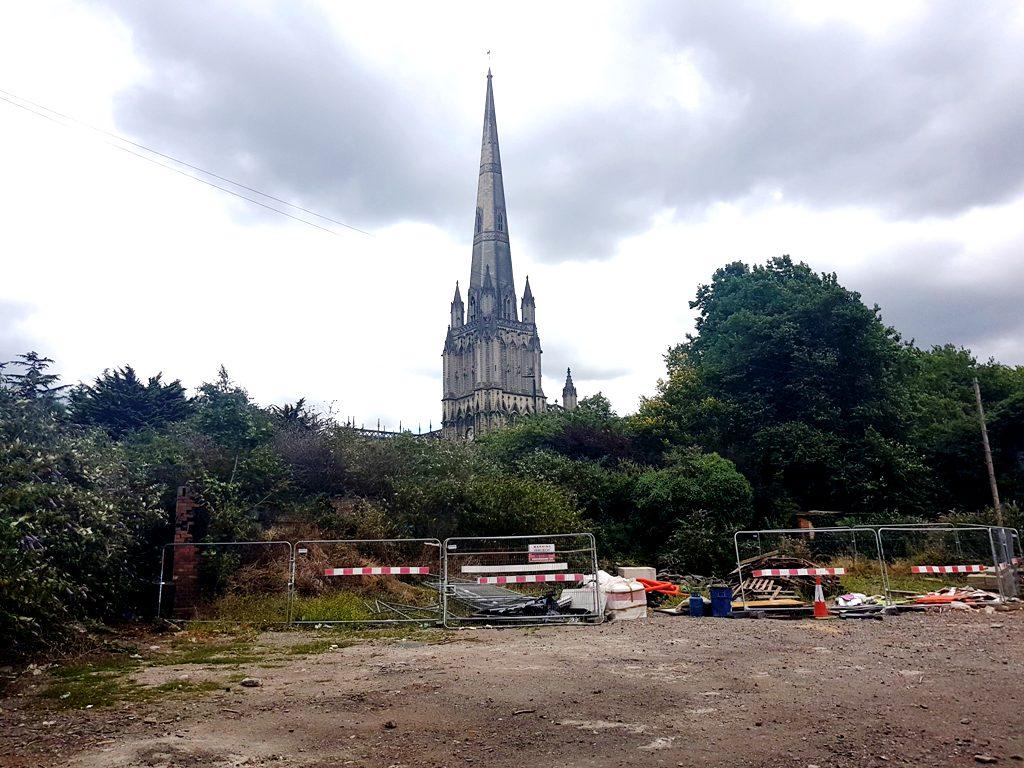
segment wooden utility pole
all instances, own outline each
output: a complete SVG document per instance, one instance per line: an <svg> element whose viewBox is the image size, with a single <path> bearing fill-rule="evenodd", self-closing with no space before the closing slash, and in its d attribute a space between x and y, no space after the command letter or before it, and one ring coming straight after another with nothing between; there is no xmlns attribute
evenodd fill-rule
<svg viewBox="0 0 1024 768"><path fill-rule="evenodd" d="M982 438L983 449L994 507L996 514L998 526L1003 527L1003 518L1002 511L988 436L985 416L978 379L974 376L973 384Z"/></svg>

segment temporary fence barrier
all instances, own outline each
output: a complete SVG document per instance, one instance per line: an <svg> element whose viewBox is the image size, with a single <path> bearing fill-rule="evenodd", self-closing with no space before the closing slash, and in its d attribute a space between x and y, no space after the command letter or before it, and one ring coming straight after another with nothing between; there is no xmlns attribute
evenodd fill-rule
<svg viewBox="0 0 1024 768"><path fill-rule="evenodd" d="M351 624L437 623L441 621L442 558L440 541L436 539L362 539L301 541L296 544L293 571L293 622L299 624Z"/></svg>
<svg viewBox="0 0 1024 768"><path fill-rule="evenodd" d="M292 545L285 541L247 542L181 542L164 545L161 554L161 566L156 615L167 618L207 622L219 621L261 624L285 624L290 622Z"/></svg>
<svg viewBox="0 0 1024 768"><path fill-rule="evenodd" d="M595 539L591 533L549 535L448 538L444 544L443 622L446 627L474 625L525 625L600 622L603 616L600 587L597 582L597 559ZM559 589L564 583L578 586Z"/></svg>
<svg viewBox="0 0 1024 768"><path fill-rule="evenodd" d="M996 563L995 575L999 583L1000 594L1006 599L1020 597L1020 566L1021 560L1018 555L1020 544L1019 532L1015 529L1006 527L995 526L990 528Z"/></svg>
<svg viewBox="0 0 1024 768"><path fill-rule="evenodd" d="M1015 551L1015 530L1007 528L977 525L934 524L878 526L879 544L891 585L891 595L896 598L952 587L974 587L998 593L1003 600L1018 595L1017 567L1013 562Z"/></svg>
<svg viewBox="0 0 1024 768"><path fill-rule="evenodd" d="M843 605L836 598L848 593L864 593L876 607L888 603L888 584L877 533L873 530L842 526L816 528L765 529L735 532L734 541L739 585L735 597L739 605L746 610L792 611L808 609L812 604L816 579L823 577L822 586L831 610L864 609L865 603Z"/></svg>

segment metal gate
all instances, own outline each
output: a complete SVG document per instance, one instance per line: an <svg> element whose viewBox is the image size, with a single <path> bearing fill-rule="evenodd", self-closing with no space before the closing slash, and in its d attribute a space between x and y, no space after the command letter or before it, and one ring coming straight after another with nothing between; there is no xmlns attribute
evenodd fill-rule
<svg viewBox="0 0 1024 768"><path fill-rule="evenodd" d="M286 624L290 621L292 546L289 542L273 541L269 542L230 542L172 543L164 546L161 553L161 577L159 582L157 616L192 621L214 622L221 621L264 625L271 624Z"/></svg>
<svg viewBox="0 0 1024 768"><path fill-rule="evenodd" d="M441 542L436 539L381 539L377 540L321 540L296 542L292 575L293 601L292 622L299 624L344 624L438 623L442 620L441 597L442 570Z"/></svg>
<svg viewBox="0 0 1024 768"><path fill-rule="evenodd" d="M597 576L598 568L595 539L591 533L568 534L448 538L444 545L443 621L446 627L481 625L507 625L516 626L545 624L600 623L604 612Z"/></svg>

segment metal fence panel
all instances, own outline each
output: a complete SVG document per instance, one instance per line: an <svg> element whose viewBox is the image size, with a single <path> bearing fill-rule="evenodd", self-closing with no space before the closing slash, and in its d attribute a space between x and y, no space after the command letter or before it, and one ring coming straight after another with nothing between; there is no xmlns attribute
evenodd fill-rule
<svg viewBox="0 0 1024 768"><path fill-rule="evenodd" d="M284 541L251 542L229 542L173 543L164 545L161 556L161 577L159 585L157 613L160 617L182 620L207 622L220 621L259 624L287 624L290 620L292 545Z"/></svg>
<svg viewBox="0 0 1024 768"><path fill-rule="evenodd" d="M932 524L905 526L880 526L878 530L883 558L890 576L892 596L899 598L915 592L933 591L951 587L974 587L998 593L1004 599L1015 596L1017 588L1013 552L1014 543L1011 529L975 525Z"/></svg>
<svg viewBox="0 0 1024 768"><path fill-rule="evenodd" d="M837 598L848 593L860 593L874 599L873 603L880 606L889 603L887 575L882 560L877 534L874 530L848 527L825 527L739 531L734 536L739 581L738 600L746 610L802 610L813 604L814 581L820 576L825 597L830 610L864 609L863 605L840 605Z"/></svg>
<svg viewBox="0 0 1024 768"><path fill-rule="evenodd" d="M300 624L344 624L440 623L442 617L441 606L442 560L440 540L434 539L382 539L378 540L335 540L301 541L295 544L293 622Z"/></svg>
<svg viewBox="0 0 1024 768"><path fill-rule="evenodd" d="M443 617L445 627L481 625L508 625L515 626L588 622L597 623L602 620L604 611L597 579L596 539L589 533L569 534L448 538L444 545Z"/></svg>

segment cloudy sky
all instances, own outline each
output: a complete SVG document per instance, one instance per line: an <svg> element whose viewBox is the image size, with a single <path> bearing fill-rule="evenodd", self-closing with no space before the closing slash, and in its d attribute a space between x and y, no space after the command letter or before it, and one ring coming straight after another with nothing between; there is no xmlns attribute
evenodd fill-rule
<svg viewBox="0 0 1024 768"><path fill-rule="evenodd" d="M688 301L718 266L737 259L756 263L787 252L881 305L885 320L922 345L953 342L1013 364L1024 362L1024 5L1014 2L570 3L328 3L262 0L248 3L14 0L0 3L0 96L33 102L364 230L368 236L287 208L336 232L330 235L129 154L103 134L63 120L47 120L0 100L0 360L31 347L51 356L72 383L125 363L197 386L223 365L264 404L305 396L365 423L438 424L441 354L454 280L468 278L486 67L490 48L515 270L520 291L527 273L536 296L549 399L560 395L562 371L571 363L581 395L603 390L620 412L630 412L662 372L662 352L693 327Z"/></svg>

